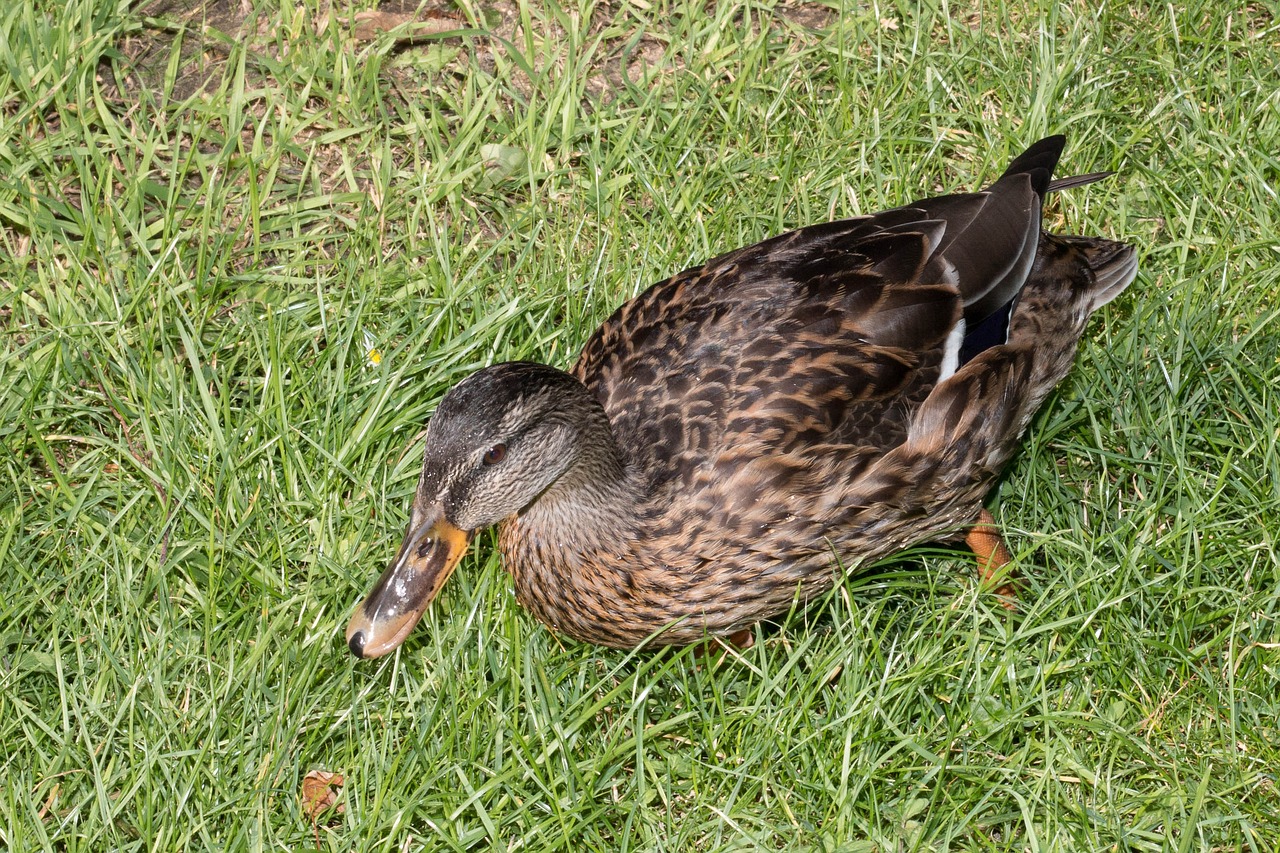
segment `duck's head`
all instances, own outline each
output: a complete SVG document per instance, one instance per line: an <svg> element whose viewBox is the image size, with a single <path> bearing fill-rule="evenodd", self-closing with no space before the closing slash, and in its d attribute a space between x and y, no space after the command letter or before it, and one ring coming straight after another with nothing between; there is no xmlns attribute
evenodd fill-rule
<svg viewBox="0 0 1280 853"><path fill-rule="evenodd" d="M346 631L347 644L356 657L371 658L390 653L404 641L461 559L473 534L529 506L555 484L582 456L589 434L605 423L603 411L579 381L563 372L541 364L513 362L485 368L456 385L441 401L428 427L424 462L407 530L397 553L354 614Z"/></svg>

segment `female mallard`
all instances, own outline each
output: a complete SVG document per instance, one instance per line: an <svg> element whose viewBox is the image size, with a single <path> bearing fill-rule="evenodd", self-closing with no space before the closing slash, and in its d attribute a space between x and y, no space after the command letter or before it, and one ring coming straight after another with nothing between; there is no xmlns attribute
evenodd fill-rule
<svg viewBox="0 0 1280 853"><path fill-rule="evenodd" d="M1065 141L1056 135L1034 144L986 191L931 198L881 213L805 228L735 251L655 285L617 310L590 338L571 373L534 363L500 363L468 377L442 399L428 429L424 464L403 545L350 621L346 640L357 657L381 656L401 644L462 557L474 531L500 522L499 543L519 601L553 629L585 641L626 649L647 640L672 645L734 633L832 587L841 566L869 561L924 541L955 537L964 530L985 571L1008 559L982 502L1045 396L1067 374L1088 317L1129 285L1137 270L1133 247L1100 238L1056 236L1040 230L1044 194L1099 179L1100 173L1050 182Z"/></svg>

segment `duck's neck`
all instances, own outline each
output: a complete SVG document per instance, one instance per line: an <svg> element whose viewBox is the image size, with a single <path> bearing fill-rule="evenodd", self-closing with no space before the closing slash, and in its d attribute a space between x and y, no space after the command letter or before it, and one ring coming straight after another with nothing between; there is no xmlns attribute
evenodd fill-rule
<svg viewBox="0 0 1280 853"><path fill-rule="evenodd" d="M568 470L535 502L502 524L498 533L505 566L513 578L517 599L540 620L557 631L579 639L620 647L635 646L652 628L646 623L633 627L625 616L635 591L631 573L645 565L639 552L645 547L636 534L641 526L638 515L646 491L642 478L626 465L611 433L607 429L584 442L580 453Z"/></svg>
<svg viewBox="0 0 1280 853"><path fill-rule="evenodd" d="M632 563L638 511L645 497L645 483L621 453L603 408L583 389L590 402L584 417L574 417L581 430L571 463L561 476L527 507L504 522L499 536L507 567L515 579L518 597L527 602L531 598L575 597L570 587L591 567Z"/></svg>
<svg viewBox="0 0 1280 853"><path fill-rule="evenodd" d="M584 420L575 458L566 471L532 504L521 515L525 524L563 543L565 548L577 547L588 550L609 546L609 539L634 529L631 523L641 498L642 485L629 469L617 444L606 415L592 399L592 417Z"/></svg>

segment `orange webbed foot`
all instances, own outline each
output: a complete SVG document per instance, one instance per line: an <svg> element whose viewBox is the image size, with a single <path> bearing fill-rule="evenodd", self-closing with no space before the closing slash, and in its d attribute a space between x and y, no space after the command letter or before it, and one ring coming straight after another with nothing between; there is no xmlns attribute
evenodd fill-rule
<svg viewBox="0 0 1280 853"><path fill-rule="evenodd" d="M714 635L699 643L698 647L694 651L694 656L698 658L709 658L731 652L743 651L752 647L755 641L755 635L752 627L746 627L725 635Z"/></svg>
<svg viewBox="0 0 1280 853"><path fill-rule="evenodd" d="M1005 608L1012 610L1016 609L1016 582L1005 569L1013 558L1002 538L993 515L983 507L976 522L964 540L977 558L979 577L984 587L995 585L994 591Z"/></svg>

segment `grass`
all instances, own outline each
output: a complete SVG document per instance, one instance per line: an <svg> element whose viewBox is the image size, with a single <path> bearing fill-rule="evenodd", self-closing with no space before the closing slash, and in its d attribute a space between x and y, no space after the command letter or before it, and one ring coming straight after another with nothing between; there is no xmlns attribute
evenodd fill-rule
<svg viewBox="0 0 1280 853"><path fill-rule="evenodd" d="M460 3L430 22L465 34L369 34L355 7L254 0L189 9L114 2L22 0L0 25L0 841L7 850L336 850L1275 850L1280 836L1280 671L1280 308L1280 159L1280 23L1264 4L880 3L838 6ZM641 287L713 254L803 224L982 184L1025 144L1051 131L1070 135L1064 173L1116 168L1119 177L1053 201L1054 226L1140 244L1143 272L1128 293L1094 319L1075 372L1049 401L993 500L1029 584L1016 618L975 590L970 561L930 548L860 572L752 649L714 664L685 653L615 652L559 640L519 608L486 534L401 652L376 663L352 661L340 638L349 612L396 546L416 477L422 427L444 390L479 365L515 357L568 365L592 328ZM313 769L342 774L335 805L312 818L299 793Z"/></svg>

